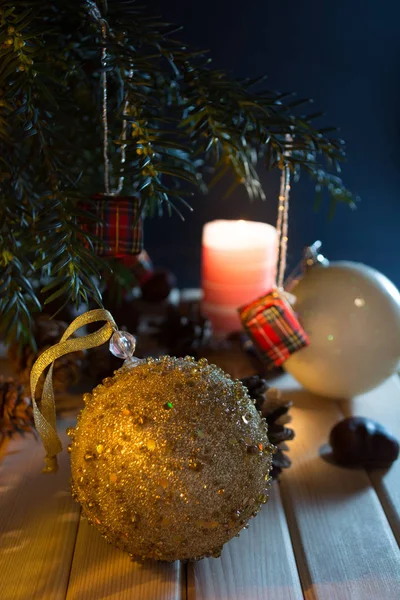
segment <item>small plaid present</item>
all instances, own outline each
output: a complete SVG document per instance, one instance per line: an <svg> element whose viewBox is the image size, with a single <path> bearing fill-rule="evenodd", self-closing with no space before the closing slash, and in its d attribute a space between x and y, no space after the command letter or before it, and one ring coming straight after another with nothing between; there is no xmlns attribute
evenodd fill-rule
<svg viewBox="0 0 400 600"><path fill-rule="evenodd" d="M94 221L87 219L83 224L84 229L91 232L97 239L93 241L95 252L100 256L106 256L121 257L139 254L143 248L143 226L141 217L139 217L140 199L136 197L122 197L97 194L93 198L93 204L83 207L98 218Z"/></svg>
<svg viewBox="0 0 400 600"><path fill-rule="evenodd" d="M291 354L304 347L309 345L309 338L301 326L287 300L277 291L273 291L257 299L249 304L238 309L242 324L263 359L272 367L278 367L288 359Z"/></svg>

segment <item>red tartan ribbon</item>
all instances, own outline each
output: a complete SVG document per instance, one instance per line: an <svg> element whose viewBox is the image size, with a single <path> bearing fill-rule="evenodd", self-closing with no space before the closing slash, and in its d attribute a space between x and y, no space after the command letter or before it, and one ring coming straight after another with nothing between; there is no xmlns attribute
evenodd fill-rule
<svg viewBox="0 0 400 600"><path fill-rule="evenodd" d="M93 240L94 250L100 256L124 257L139 254L143 248L143 224L140 215L140 199L136 197L121 197L98 194L93 197L93 203L83 208L97 217L96 222L88 219L82 225L84 230L91 232L97 239Z"/></svg>
<svg viewBox="0 0 400 600"><path fill-rule="evenodd" d="M309 345L309 339L298 320L287 300L275 290L238 309L242 324L263 359L271 366L279 366L287 360L291 354L304 347Z"/></svg>

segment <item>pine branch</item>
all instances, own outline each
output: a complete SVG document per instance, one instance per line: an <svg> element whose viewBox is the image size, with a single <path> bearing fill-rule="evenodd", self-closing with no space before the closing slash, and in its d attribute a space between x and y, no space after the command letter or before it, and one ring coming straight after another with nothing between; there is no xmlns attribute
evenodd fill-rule
<svg viewBox="0 0 400 600"><path fill-rule="evenodd" d="M17 3L0 0L0 308L4 332L9 337L29 337L32 311L41 309L33 282L44 282L45 303L60 299L64 302L94 299L101 304L98 284L106 264L94 255L91 236L82 230L82 207L85 201L102 188L103 170L101 145L102 131L100 82L102 73L106 68L108 83L108 112L111 164L115 182L123 174L124 182L123 195L140 195L144 215L186 210L188 195L195 189L207 190L202 177L206 167L215 170L212 184L230 174L235 180L227 195L238 185L244 185L250 198L264 198L257 171L260 158L268 169L281 168L288 163L296 179L303 171L316 181L317 196L324 189L328 190L333 205L339 201L354 205L355 199L338 176L345 153L343 143L331 135L331 130L313 126L320 113L304 113L305 101L293 99L293 95L256 89L263 85L263 78L235 82L223 72L212 68L208 58L203 52L193 52L177 39L179 29L147 14L144 8L129 0L114 0L108 3L91 0L72 0L64 2L21 0ZM125 147L126 162L120 165L121 147ZM106 48L106 65L101 64L101 49Z"/></svg>
<svg viewBox="0 0 400 600"><path fill-rule="evenodd" d="M230 81L224 73L202 67L185 66L184 76L185 80L184 107L182 126L187 134L195 149L196 154L205 156L206 161L216 165L217 174L222 168L224 172L232 171L235 179L234 186L241 184L245 185L250 199L260 198L265 199L256 169L257 154L248 143L247 137L246 124L241 117L241 109L238 100L238 94L241 90L239 83ZM228 194L232 192L234 188L230 188Z"/></svg>

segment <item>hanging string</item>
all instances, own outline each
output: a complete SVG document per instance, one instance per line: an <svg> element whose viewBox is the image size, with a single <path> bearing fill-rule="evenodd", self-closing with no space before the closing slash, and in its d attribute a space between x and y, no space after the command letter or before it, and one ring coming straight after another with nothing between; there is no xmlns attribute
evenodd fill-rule
<svg viewBox="0 0 400 600"><path fill-rule="evenodd" d="M286 162L281 173L279 198L278 207L277 227L278 245L277 288L282 290L284 286L284 277L286 269L287 259L288 233L289 202L290 190L290 169ZM286 135L286 141L291 142L292 140L291 135ZM285 152L284 155L289 156L290 152Z"/></svg>
<svg viewBox="0 0 400 600"><path fill-rule="evenodd" d="M104 171L104 186L105 194L113 196L120 194L123 188L124 180L123 170L126 159L126 143L121 145L121 164L120 175L118 181L118 185L116 189L112 191L110 180L110 165L108 147L109 128L108 127L108 98L107 75L107 49L106 44L108 32L108 25L97 10L95 17L100 24L103 43L101 58L102 72L101 76L102 90L102 111L103 133L103 149ZM126 142L127 134L127 120L123 118L122 129L120 139ZM123 114L126 115L129 105L126 92L123 110ZM129 78L133 77L133 70L129 70Z"/></svg>
<svg viewBox="0 0 400 600"><path fill-rule="evenodd" d="M120 174L118 182L118 186L116 190L112 194L118 195L122 191L124 182L124 176L123 172L124 166L126 159L126 150L127 144L123 143L121 146L121 167ZM127 127L128 121L124 118L122 123L121 140L126 143L127 135ZM126 91L125 96L125 100L123 110L123 114L126 115L129 107L128 95ZM130 80L133 76L133 69L131 69L128 74Z"/></svg>
<svg viewBox="0 0 400 600"><path fill-rule="evenodd" d="M103 95L103 106L102 110L103 130L103 148L104 170L104 186L106 195L110 195L111 191L110 188L109 169L108 146L108 122L107 99L107 73L106 69L107 61L107 51L106 47L107 33L107 27L103 19L101 25L101 30L103 41L103 45L101 58L101 62L103 69L101 76Z"/></svg>
<svg viewBox="0 0 400 600"><path fill-rule="evenodd" d="M278 212L276 230L277 228L278 248L278 255L279 255L279 251L281 238L282 234L283 212L284 208L283 202L284 198L284 181L285 179L284 172L282 172L280 182L280 190L278 198ZM277 265L279 268L279 256L278 257Z"/></svg>
<svg viewBox="0 0 400 600"><path fill-rule="evenodd" d="M288 237L288 224L289 206L290 184L290 170L286 165L282 171L280 189L278 209L278 218L277 225L279 249L279 255L277 275L277 285L279 289L283 289L285 270L286 272Z"/></svg>

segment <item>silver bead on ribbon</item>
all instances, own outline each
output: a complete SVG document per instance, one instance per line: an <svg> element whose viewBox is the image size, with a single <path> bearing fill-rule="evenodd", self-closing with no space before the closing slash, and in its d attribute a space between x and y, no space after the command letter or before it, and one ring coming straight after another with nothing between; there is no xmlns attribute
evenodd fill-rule
<svg viewBox="0 0 400 600"><path fill-rule="evenodd" d="M112 354L118 358L123 359L127 365L131 366L142 363L144 360L133 356L136 348L136 340L135 336L126 331L116 330L110 339L109 345L109 349Z"/></svg>

